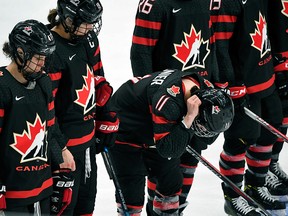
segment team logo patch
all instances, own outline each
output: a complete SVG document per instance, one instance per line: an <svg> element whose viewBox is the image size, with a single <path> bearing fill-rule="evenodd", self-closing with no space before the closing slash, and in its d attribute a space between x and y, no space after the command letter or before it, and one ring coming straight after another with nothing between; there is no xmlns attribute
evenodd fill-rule
<svg viewBox="0 0 288 216"><path fill-rule="evenodd" d="M95 100L95 84L93 72L89 67L87 64L86 76L82 76L84 81L81 89L76 90L77 99L74 102L82 107L83 107L83 114L85 114L87 113L96 105Z"/></svg>
<svg viewBox="0 0 288 216"><path fill-rule="evenodd" d="M14 143L10 145L15 150L22 155L21 161L20 162L22 163L30 161L37 160L47 161L47 145L48 147L46 140L46 121L42 122L41 119L37 113L34 123L27 122L27 132L25 129L22 134L14 133L13 134L14 139Z"/></svg>
<svg viewBox="0 0 288 216"><path fill-rule="evenodd" d="M209 39L205 40L202 38L201 33L201 29L198 33L195 29L193 25L191 25L191 28L189 33L184 32L184 41L182 40L180 44L174 44L175 53L173 57L183 64L182 69L183 71L192 68L196 67L205 68L205 61L208 56L210 52L209 45Z"/></svg>
<svg viewBox="0 0 288 216"><path fill-rule="evenodd" d="M221 111L219 107L220 106L212 106L212 114L217 114Z"/></svg>
<svg viewBox="0 0 288 216"><path fill-rule="evenodd" d="M172 96L176 97L177 94L180 94L180 87L178 87L174 85L170 88L167 88L167 92Z"/></svg>
<svg viewBox="0 0 288 216"><path fill-rule="evenodd" d="M30 36L33 31L31 26L25 26L23 30L23 32Z"/></svg>
<svg viewBox="0 0 288 216"><path fill-rule="evenodd" d="M259 15L259 20L254 22L256 23L256 28L253 34L252 32L250 35L253 42L252 43L252 47L256 48L260 53L260 54L261 59L265 54L271 50L270 43L267 33L267 25L265 17L264 18L260 12Z"/></svg>
<svg viewBox="0 0 288 216"><path fill-rule="evenodd" d="M288 0L282 0L282 3L283 9L281 10L282 14L286 16L287 18L288 16Z"/></svg>

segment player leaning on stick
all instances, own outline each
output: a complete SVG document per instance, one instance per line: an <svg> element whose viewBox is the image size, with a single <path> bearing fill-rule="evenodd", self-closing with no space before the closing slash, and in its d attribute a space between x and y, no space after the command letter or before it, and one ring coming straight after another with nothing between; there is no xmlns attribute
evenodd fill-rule
<svg viewBox="0 0 288 216"><path fill-rule="evenodd" d="M51 10L48 17L52 33L56 41L56 46L55 57L48 72L53 82L53 89L55 97L55 112L60 129L67 139L65 150L73 154L63 162L68 162L75 159L76 169L72 174L75 178L71 203L62 214L66 215L93 215L96 195L97 169L95 154L103 150L103 144L109 145L109 140L105 140L106 134L113 131L106 131L99 123L117 126L116 116L108 111L106 104L112 93L112 88L104 77L98 38L97 36L100 31L102 24L102 13L103 9L99 0L57 0L57 9ZM54 193L51 200L56 200L52 206L53 213L58 213L59 211L57 200L53 197L57 193ZM95 116L96 118L96 129L95 126Z"/></svg>
<svg viewBox="0 0 288 216"><path fill-rule="evenodd" d="M185 151L187 144L196 149L204 149L216 139L220 133L228 129L232 121L234 114L232 101L226 93L213 88L211 83L194 72L184 72L177 70L165 70L140 77L136 77L126 82L116 91L111 100L111 105L118 115L120 120L120 124L115 146L110 151L117 176L130 214L136 216L140 216L144 203L145 176L155 179L155 194L153 198L153 207L150 215L179 215L180 206L179 199L183 182L183 174L180 166L181 156ZM123 215L119 199L117 199L119 215ZM199 142L195 142L194 138L199 139Z"/></svg>
<svg viewBox="0 0 288 216"><path fill-rule="evenodd" d="M4 54L11 59L11 63L6 66L0 67L0 167L0 211L3 210L6 216L22 215L26 216L35 214L50 215L49 203L53 184L51 172L51 150L58 160L58 164L62 162L61 149L57 150L58 144L53 138L52 133L55 121L54 108L52 93L51 81L48 76L43 70L44 65L55 49L55 41L51 33L45 25L35 20L27 20L17 23L9 35L9 41L4 43L3 50Z"/></svg>
<svg viewBox="0 0 288 216"><path fill-rule="evenodd" d="M236 0L224 0L216 2L211 12L216 14L212 18L215 30L217 54L220 78L223 84L218 87L228 89L235 105L235 117L231 126L224 134L225 139L219 162L221 173L226 176L238 186L241 188L245 177L244 188L245 192L262 205L265 209L273 211L276 215L284 213L285 205L274 199L265 186L265 177L268 171L271 158L271 154L273 145L276 140L276 136L264 128L245 114L243 107L246 106L259 116L266 120L276 128L280 126L282 119L281 101L275 89L275 78L273 67L270 42L268 36L267 18L268 0ZM225 213L233 215L260 215L253 206L249 205L246 201L225 184L222 184L225 200ZM245 161L248 165L245 171Z"/></svg>

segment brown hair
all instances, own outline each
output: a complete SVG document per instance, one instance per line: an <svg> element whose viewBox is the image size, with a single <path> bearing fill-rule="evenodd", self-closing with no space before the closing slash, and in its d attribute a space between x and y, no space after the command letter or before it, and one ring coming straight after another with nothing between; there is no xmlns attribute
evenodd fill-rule
<svg viewBox="0 0 288 216"><path fill-rule="evenodd" d="M48 17L47 15L47 20L48 20L52 27L59 25L60 23L59 17L57 13L57 9L51 9L49 12Z"/></svg>
<svg viewBox="0 0 288 216"><path fill-rule="evenodd" d="M3 50L4 55L12 60L13 60L13 56L12 49L9 44L10 43L6 42L3 44L2 52Z"/></svg>

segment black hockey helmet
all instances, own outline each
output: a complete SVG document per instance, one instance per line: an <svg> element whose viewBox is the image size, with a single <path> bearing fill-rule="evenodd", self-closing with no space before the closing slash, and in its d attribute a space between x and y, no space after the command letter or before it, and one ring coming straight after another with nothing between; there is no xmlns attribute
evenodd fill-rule
<svg viewBox="0 0 288 216"><path fill-rule="evenodd" d="M199 108L199 115L196 117L191 126L197 136L202 137L213 137L217 135L222 132L226 131L231 125L234 117L234 106L232 100L228 94L218 89L210 88L208 89L200 90L194 93L198 96L202 103Z"/></svg>
<svg viewBox="0 0 288 216"><path fill-rule="evenodd" d="M94 29L97 35L98 35L101 29L102 25L102 18L103 8L99 0L58 0L57 5L57 12L64 27L67 32L72 33L82 24L80 23L85 23L94 24ZM73 27L68 27L66 23L65 22L67 18L70 18L72 22Z"/></svg>
<svg viewBox="0 0 288 216"><path fill-rule="evenodd" d="M22 70L26 65L27 61L30 60L36 54L47 56L51 54L55 51L55 41L49 29L42 23L36 20L30 19L17 23L9 35L9 45L11 49L12 55L19 68L20 72L22 72ZM20 55L17 49L21 48L23 52L23 55ZM28 80L29 80L29 77L24 77ZM19 60L21 64L17 61Z"/></svg>
<svg viewBox="0 0 288 216"><path fill-rule="evenodd" d="M36 20L28 20L17 23L9 35L9 45L12 49L13 54L15 59L15 57L20 58L17 55L17 49L20 48L24 51L24 57L19 59L21 61L26 61L32 59L33 55L37 54L45 56L49 55L53 53L55 49L55 41L51 33L47 27L42 23Z"/></svg>

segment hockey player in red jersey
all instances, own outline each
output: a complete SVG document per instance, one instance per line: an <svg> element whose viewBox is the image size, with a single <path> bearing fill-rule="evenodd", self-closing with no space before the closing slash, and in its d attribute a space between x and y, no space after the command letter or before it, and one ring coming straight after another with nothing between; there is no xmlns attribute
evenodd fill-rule
<svg viewBox="0 0 288 216"><path fill-rule="evenodd" d="M212 13L215 13L212 20L215 31L217 54L221 84L219 87L225 87L230 93L235 105L235 117L231 126L224 134L225 140L219 162L221 173L226 176L237 185L241 188L244 176L245 176L245 192L257 201L266 209L273 212L273 214L280 215L284 213L285 205L273 198L265 186L265 177L268 171L271 158L271 153L273 145L276 140L276 136L261 126L245 114L243 107L247 107L260 116L276 128L280 126L282 118L281 101L275 89L275 76L273 71L273 67L270 42L268 36L267 18L268 0L237 0L223 0L221 1L215 1L212 8ZM257 210L225 184L222 184L225 200L225 212L230 215L261 215ZM245 160L247 164L247 168L245 172Z"/></svg>
<svg viewBox="0 0 288 216"><path fill-rule="evenodd" d="M111 102L113 109L118 113L120 124L115 146L110 151L113 160L114 166L130 215L140 216L144 203L145 176L155 179L155 193L151 215L179 215L179 201L183 180L183 175L180 166L180 157L185 151L187 144L196 149L204 149L216 139L220 133L228 129L232 122L234 114L232 99L225 92L212 88L212 83L193 72L184 72L177 70L165 70L140 77L136 77L123 84L112 97ZM116 197L119 215L124 215L120 199ZM194 142L193 136L198 138L201 142Z"/></svg>
<svg viewBox="0 0 288 216"><path fill-rule="evenodd" d="M135 22L131 51L131 63L134 76L143 76L148 73L171 68L178 69L184 71L194 71L209 80L217 80L218 70L214 42L215 42L210 19L210 0L193 1L179 0L150 0L144 1L140 0L138 5ZM190 153L186 153L182 156L181 167L183 174L183 187L180 197L181 213L185 208L187 204L186 199L188 195L194 179L194 175L198 162L195 158L191 157ZM148 179L148 195L147 213L153 209L153 200L155 187L155 183L153 179Z"/></svg>
<svg viewBox="0 0 288 216"><path fill-rule="evenodd" d="M58 143L49 136L55 121L51 82L48 76L43 70L44 65L47 59L55 50L55 41L51 33L45 25L35 20L26 20L16 24L9 36L9 42L4 43L3 50L5 55L12 60L10 64L6 66L0 67L0 166L0 213L3 209L5 215L31 215L36 214L49 215L50 211L49 202L53 184L51 173L51 152ZM56 154L61 159L61 148ZM34 211L35 205L40 212Z"/></svg>
<svg viewBox="0 0 288 216"><path fill-rule="evenodd" d="M73 189L72 201L63 213L65 215L93 215L96 193L97 168L95 154L103 149L97 148L104 144L105 135L97 123L95 129L95 118L112 125L117 124L116 117L108 112L105 105L112 93L112 88L106 80L104 76L100 53L99 42L97 37L102 25L102 20L101 18L103 9L99 0L58 0L57 5L57 9L51 10L48 16L52 33L56 41L56 46L55 57L52 62L52 66L48 72L53 82L53 89L55 97L55 112L60 129L67 139L65 151L73 153L65 160L68 162L74 158L76 165L76 170L72 173L75 178ZM95 136L97 137L97 147ZM58 212L57 208L54 213Z"/></svg>
<svg viewBox="0 0 288 216"><path fill-rule="evenodd" d="M282 102L282 106L283 112L284 117L280 129L283 134L287 134L288 120L288 42L287 44L288 36L288 1L280 0L269 1L268 20L268 26L272 52L274 62L275 82L278 92ZM288 200L287 196L288 192L288 175L283 171L278 162L280 153L283 147L283 140L278 139L274 145L273 144L271 163L270 163L268 175L266 177L266 184L271 194L282 197L281 199L287 202ZM286 195L284 197L281 195Z"/></svg>

